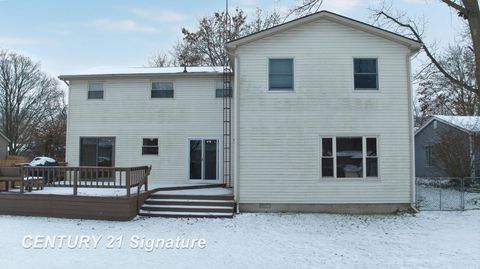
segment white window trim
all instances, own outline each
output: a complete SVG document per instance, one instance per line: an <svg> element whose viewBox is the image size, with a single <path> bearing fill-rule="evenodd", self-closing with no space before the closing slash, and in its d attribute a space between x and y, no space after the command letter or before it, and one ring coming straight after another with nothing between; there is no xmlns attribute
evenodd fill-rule
<svg viewBox="0 0 480 269"><path fill-rule="evenodd" d="M351 58L351 73L352 83L351 88L352 86L352 92L357 93L379 93L383 91L381 91L380 78L380 71L379 69L381 65L380 64L380 59L376 56L356 56ZM376 59L377 65L377 87L376 89L362 88L356 89L355 86L355 59Z"/></svg>
<svg viewBox="0 0 480 269"><path fill-rule="evenodd" d="M275 94L278 93L284 93L288 94L295 93L296 91L296 72L297 74L296 65L296 61L295 57L286 55L287 56L269 57L267 59L267 64L266 62L267 67L266 78L267 85L266 86L266 92ZM292 87L294 87L290 90L291 89L277 90L270 90L270 60L274 60L276 59L292 59L293 69L293 79L292 83L293 83Z"/></svg>
<svg viewBox="0 0 480 269"><path fill-rule="evenodd" d="M360 181L358 180L367 181L377 181L381 180L381 157L379 145L380 143L380 135L354 135L346 134L344 135L340 134L333 136L320 136L319 139L319 176L320 180L325 181ZM337 158L336 151L337 153L336 144L336 139L339 137L362 137L362 159L363 157L362 166L362 177L347 177L337 178ZM376 138L377 162L377 177L367 177L366 174L367 173L366 168L366 151L367 153L366 144L366 138ZM323 145L321 140L325 138L332 138L332 144L333 170L334 177L323 177L322 172Z"/></svg>

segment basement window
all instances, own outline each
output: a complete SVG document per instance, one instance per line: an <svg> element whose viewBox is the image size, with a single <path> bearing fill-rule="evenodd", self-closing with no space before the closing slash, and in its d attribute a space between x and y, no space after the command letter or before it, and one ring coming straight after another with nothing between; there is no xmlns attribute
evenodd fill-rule
<svg viewBox="0 0 480 269"><path fill-rule="evenodd" d="M173 98L174 96L174 87L173 82L154 82L152 83L151 94L151 98Z"/></svg>
<svg viewBox="0 0 480 269"><path fill-rule="evenodd" d="M88 99L103 99L104 95L104 90L103 83L99 82L90 82L88 86Z"/></svg>
<svg viewBox="0 0 480 269"><path fill-rule="evenodd" d="M158 147L158 138L143 138L142 151L142 155L158 155L159 150Z"/></svg>
<svg viewBox="0 0 480 269"><path fill-rule="evenodd" d="M326 178L378 178L378 139L374 137L359 137L329 137L321 138L321 177Z"/></svg>

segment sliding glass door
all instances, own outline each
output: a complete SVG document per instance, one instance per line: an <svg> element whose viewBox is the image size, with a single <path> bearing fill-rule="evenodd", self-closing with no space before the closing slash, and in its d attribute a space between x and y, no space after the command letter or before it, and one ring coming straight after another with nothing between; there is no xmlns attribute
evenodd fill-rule
<svg viewBox="0 0 480 269"><path fill-rule="evenodd" d="M216 139L189 139L189 178L192 180L218 180L219 171L218 140Z"/></svg>
<svg viewBox="0 0 480 269"><path fill-rule="evenodd" d="M80 139L80 166L91 166L114 167L114 157L115 137L84 137Z"/></svg>

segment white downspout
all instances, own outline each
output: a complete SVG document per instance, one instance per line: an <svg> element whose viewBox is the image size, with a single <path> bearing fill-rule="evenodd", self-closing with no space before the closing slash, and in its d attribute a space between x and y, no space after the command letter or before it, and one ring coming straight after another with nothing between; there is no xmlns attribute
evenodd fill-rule
<svg viewBox="0 0 480 269"><path fill-rule="evenodd" d="M240 213L239 206L240 202L239 191L239 135L239 89L239 82L238 84L239 76L239 66L240 68L238 57L235 53L234 60L234 86L233 90L234 94L234 112L233 114L234 118L233 123L234 121L234 133L233 137L234 143L233 147L234 153L234 199L237 204L236 214Z"/></svg>
<svg viewBox="0 0 480 269"><path fill-rule="evenodd" d="M416 198L415 165L415 150L414 129L413 106L413 96L411 66L411 58L415 52L411 52L406 55L407 69L408 96L409 114L408 112L409 122L409 132L410 150L409 148L410 158L410 205L413 210L418 211L415 206Z"/></svg>

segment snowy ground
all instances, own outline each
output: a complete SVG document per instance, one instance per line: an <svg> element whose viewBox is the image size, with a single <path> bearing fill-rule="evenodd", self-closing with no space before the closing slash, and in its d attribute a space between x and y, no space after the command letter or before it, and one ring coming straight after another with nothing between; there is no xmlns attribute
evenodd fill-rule
<svg viewBox="0 0 480 269"><path fill-rule="evenodd" d="M1 268L183 268L382 268L480 268L480 210L461 212L423 212L416 215L382 216L355 216L320 214L241 214L232 219L181 219L139 218L129 222L115 222L45 218L0 216L0 252ZM23 249L21 240L28 235L35 236L72 235L103 236L97 249ZM205 239L207 243L205 249L157 249L150 252L129 247L130 237L136 235L150 239ZM106 236L123 237L122 247L118 249L106 249Z"/></svg>

